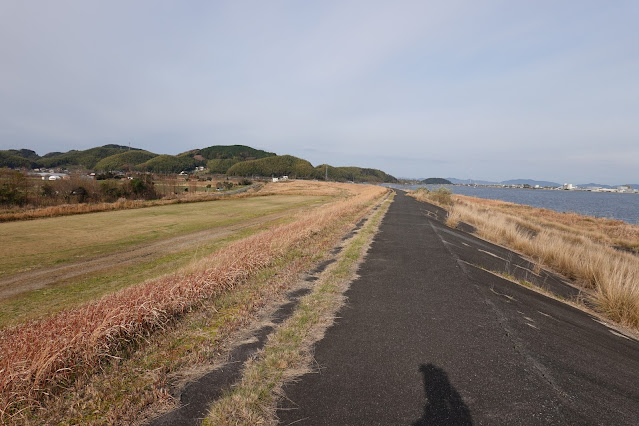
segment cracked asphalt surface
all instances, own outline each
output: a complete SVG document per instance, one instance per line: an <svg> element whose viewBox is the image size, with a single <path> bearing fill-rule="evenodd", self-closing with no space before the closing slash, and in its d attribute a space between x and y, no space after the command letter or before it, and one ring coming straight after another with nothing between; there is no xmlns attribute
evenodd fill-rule
<svg viewBox="0 0 639 426"><path fill-rule="evenodd" d="M415 200L399 192L386 215L370 250L347 294L348 300L334 324L314 349L317 370L284 387L285 397L277 413L282 424L309 425L435 425L501 424L516 425L554 424L635 425L639 423L639 342L582 311L489 272L500 272L529 281L565 299L579 298L579 291L551 273L540 271L520 256L461 231L448 228L441 223L442 209Z"/></svg>

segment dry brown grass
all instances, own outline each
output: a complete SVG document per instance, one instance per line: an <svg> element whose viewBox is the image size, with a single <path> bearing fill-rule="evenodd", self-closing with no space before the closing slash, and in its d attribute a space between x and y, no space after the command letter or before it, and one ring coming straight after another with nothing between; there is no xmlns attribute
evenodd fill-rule
<svg viewBox="0 0 639 426"><path fill-rule="evenodd" d="M475 206L481 206L506 213L514 214L529 223L535 224L541 227L548 227L572 233L579 233L590 239L606 244L615 245L639 252L639 226L629 224L620 220L590 217L570 212L564 213L496 200L483 199L459 195L454 195L455 200L472 202Z"/></svg>
<svg viewBox="0 0 639 426"><path fill-rule="evenodd" d="M616 221L586 217L571 213L559 213L492 200L487 200L464 196L453 196L454 204L449 207L448 225L456 225L460 220L475 226L480 237L519 252L574 281L578 285L589 290L600 312L612 320L639 330L639 256L617 250L610 245L621 245L625 247L635 247L639 236L639 227Z"/></svg>
<svg viewBox="0 0 639 426"><path fill-rule="evenodd" d="M267 183L259 192L259 194L266 195L273 195L288 194L322 196L346 196L362 189L357 187L366 185L358 185L330 182L318 184L318 182L299 180L290 180L292 181L271 182Z"/></svg>
<svg viewBox="0 0 639 426"><path fill-rule="evenodd" d="M288 252L307 243L312 236L334 225L340 218L361 214L362 208L387 191L383 187L352 185L349 190L352 195L347 199L327 205L292 223L283 225L233 244L222 251L201 261L187 273L177 273L131 287L78 308L65 311L45 319L31 322L0 331L0 419L6 421L20 415L20 410L34 408L47 393L60 391L78 378L88 376L105 361L121 352L133 343L140 344L156 330L168 327L177 319L203 302L230 290L265 268L286 257Z"/></svg>

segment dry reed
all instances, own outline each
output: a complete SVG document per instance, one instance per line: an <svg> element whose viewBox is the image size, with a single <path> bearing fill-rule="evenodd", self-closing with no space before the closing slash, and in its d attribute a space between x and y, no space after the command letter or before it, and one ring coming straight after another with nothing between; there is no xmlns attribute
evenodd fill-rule
<svg viewBox="0 0 639 426"><path fill-rule="evenodd" d="M639 238L639 227L616 221L586 217L571 213L567 214L492 200L486 200L463 196L453 196L454 203L449 207L448 225L455 225L461 220L474 226L481 237L519 252L539 263L560 273L591 292L593 300L605 316L624 325L639 329L639 257L634 254L619 251L610 245L621 244L626 247L635 245ZM426 194L416 194L421 200L434 201Z"/></svg>
<svg viewBox="0 0 639 426"><path fill-rule="evenodd" d="M516 204L498 200L483 199L459 195L455 195L455 200L471 202L477 206L482 206L505 213L514 214L529 223L535 224L541 227L549 227L571 233L579 233L593 240L606 244L615 245L639 252L639 226L626 223L620 220L590 217L571 212L558 212L551 210Z"/></svg>
<svg viewBox="0 0 639 426"><path fill-rule="evenodd" d="M169 275L128 288L77 308L62 312L47 318L4 329L0 333L0 421L7 421L12 416L18 416L21 409L36 406L41 399L49 393L54 393L70 384L76 377L89 374L111 357L117 356L133 344L140 343L155 330L165 328L185 313L195 308L202 302L232 289L264 268L285 257L288 251L305 244L309 237L333 225L343 218L361 213L364 207L387 191L383 188L372 186L357 186L350 198L327 205L292 223L277 227L232 244L225 249L200 261L186 273Z"/></svg>

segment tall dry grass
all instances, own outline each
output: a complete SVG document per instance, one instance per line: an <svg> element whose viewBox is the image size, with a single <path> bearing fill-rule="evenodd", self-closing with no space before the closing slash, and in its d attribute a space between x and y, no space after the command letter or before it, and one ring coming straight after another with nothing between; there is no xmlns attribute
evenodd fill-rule
<svg viewBox="0 0 639 426"><path fill-rule="evenodd" d="M460 195L454 195L455 200L471 202L477 206L481 206L506 213L513 214L529 223L535 224L541 227L549 227L571 233L579 233L590 239L606 244L619 246L639 253L639 226L626 223L620 220L590 217L571 212L558 212L548 209L544 209L497 200L482 199Z"/></svg>
<svg viewBox="0 0 639 426"><path fill-rule="evenodd" d="M264 268L285 257L289 251L306 244L310 237L348 217L358 217L372 201L382 196L388 190L373 186L357 186L350 198L329 204L292 223L280 226L240 241L200 261L186 272L173 274L128 288L77 308L62 312L45 319L33 321L0 331L0 420L7 421L20 414L20 410L37 406L38 402L49 393L54 393L71 383L76 377L90 374L98 368L102 362L121 353L132 345L143 343L146 336L169 325L185 313L197 307L203 301L229 291Z"/></svg>
<svg viewBox="0 0 639 426"><path fill-rule="evenodd" d="M436 189L432 190L425 187L420 187L413 191L411 195L416 198L423 201L430 201L438 205L443 207L451 205L453 201L452 198L452 192L448 188L444 187L440 187Z"/></svg>
<svg viewBox="0 0 639 426"><path fill-rule="evenodd" d="M522 209L507 207L512 212L507 212L500 208L494 208L494 204L468 197L454 196L454 204L449 207L449 224L464 221L474 226L482 238L507 247L526 255L538 263L559 272L584 288L591 290L592 298L601 312L611 319L639 330L639 257L633 254L619 251L610 246L610 239L606 236L626 234L633 236L638 231L627 224L619 224L625 231L617 232L607 229L608 223L597 231L589 225L566 226L566 217L559 215L562 219L555 222L553 220L557 215L542 211L535 216L533 208ZM591 219L583 217L579 220L572 213L569 218L577 223L591 223ZM519 213L525 211L524 215Z"/></svg>

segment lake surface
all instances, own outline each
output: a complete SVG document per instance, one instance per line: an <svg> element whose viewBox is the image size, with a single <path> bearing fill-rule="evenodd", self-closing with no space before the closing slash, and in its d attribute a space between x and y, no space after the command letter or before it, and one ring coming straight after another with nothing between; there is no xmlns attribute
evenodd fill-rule
<svg viewBox="0 0 639 426"><path fill-rule="evenodd" d="M488 199L495 199L549 209L560 212L573 212L590 216L618 219L633 224L639 224L639 194L608 193L577 191L543 190L503 188L457 186L444 185L454 193ZM440 187L442 185L387 185L399 189L414 189L421 186L425 186L431 189Z"/></svg>

